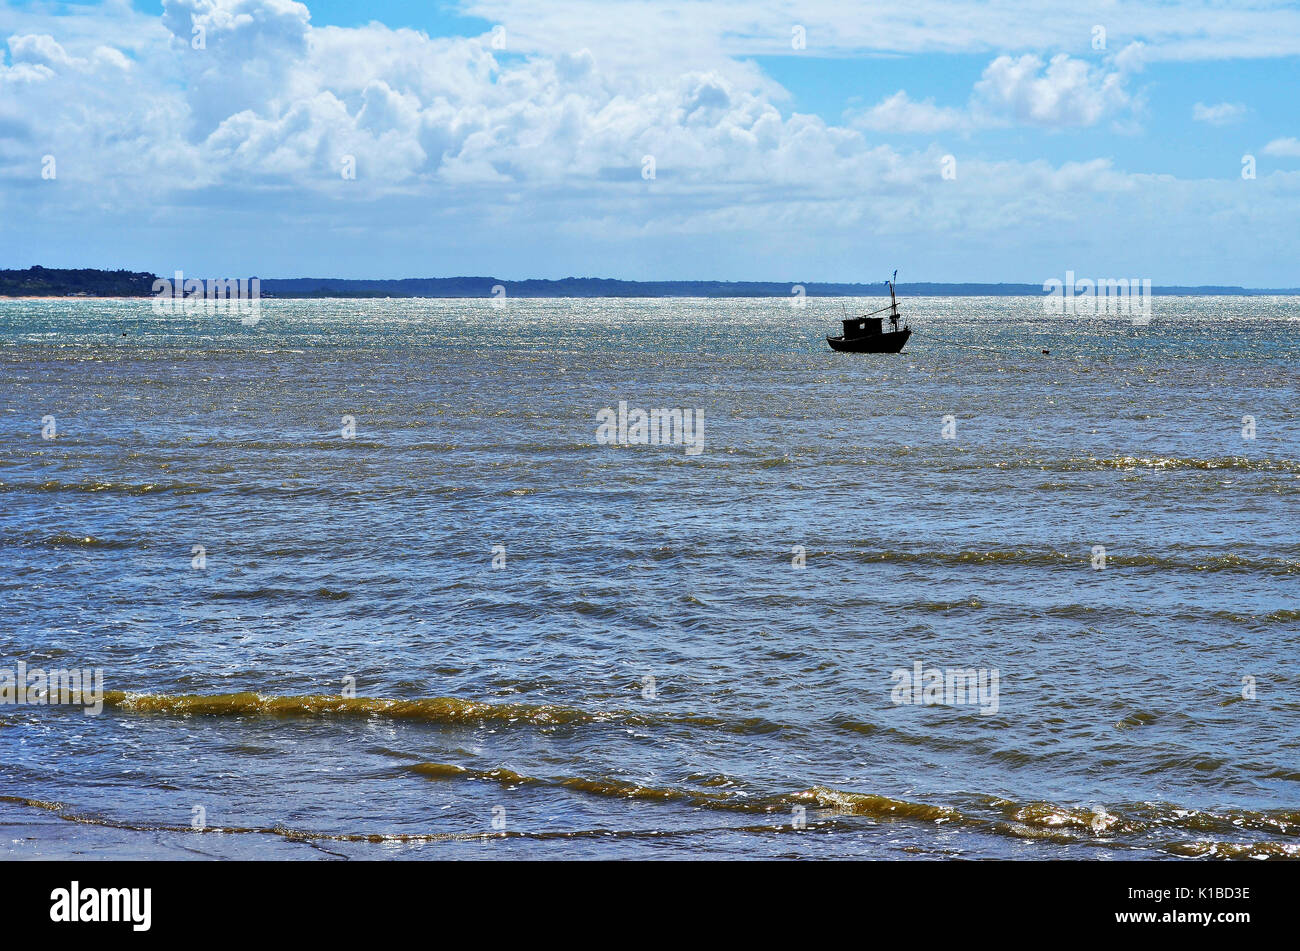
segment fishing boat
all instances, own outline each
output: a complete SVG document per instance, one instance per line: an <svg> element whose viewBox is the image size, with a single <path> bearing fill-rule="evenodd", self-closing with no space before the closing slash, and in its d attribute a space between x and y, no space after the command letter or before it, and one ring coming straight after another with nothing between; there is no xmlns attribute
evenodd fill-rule
<svg viewBox="0 0 1300 951"><path fill-rule="evenodd" d="M906 323L901 330L899 324L900 318L895 293L894 280L886 281L890 291L891 306L855 318L842 320L843 332L841 336L826 338L832 349L839 352L864 353L900 353L912 334ZM886 332L883 328L884 317L880 315L887 311L892 329ZM896 280L897 271L893 273Z"/></svg>

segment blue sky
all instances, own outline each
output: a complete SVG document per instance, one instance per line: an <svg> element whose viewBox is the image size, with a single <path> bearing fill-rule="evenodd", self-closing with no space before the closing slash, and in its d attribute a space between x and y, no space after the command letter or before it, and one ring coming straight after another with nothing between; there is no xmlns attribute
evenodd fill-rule
<svg viewBox="0 0 1300 951"><path fill-rule="evenodd" d="M1300 120L1300 7L1270 0L1115 0L1090 6L1020 0L968 3L916 0L905 6L781 0L418 3L269 0L111 0L82 4L12 0L0 8L0 266L99 266L211 275L392 277L489 274L503 278L597 276L637 279L876 280L897 266L908 280L1042 281L1065 274L1148 278L1158 283L1300 286Z"/></svg>

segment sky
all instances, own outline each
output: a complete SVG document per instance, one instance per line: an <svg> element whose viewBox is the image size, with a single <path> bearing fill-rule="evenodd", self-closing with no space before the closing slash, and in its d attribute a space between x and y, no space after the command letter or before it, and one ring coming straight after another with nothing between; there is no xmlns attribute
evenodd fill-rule
<svg viewBox="0 0 1300 951"><path fill-rule="evenodd" d="M901 281L1043 282L1052 278L1149 279L1154 283L1300 287L1300 5L1269 0L1148 0L853 3L842 0L575 0L374 0L104 0L97 2L0 1L0 267L104 267L218 277L606 277L642 280L881 281L897 267Z"/></svg>

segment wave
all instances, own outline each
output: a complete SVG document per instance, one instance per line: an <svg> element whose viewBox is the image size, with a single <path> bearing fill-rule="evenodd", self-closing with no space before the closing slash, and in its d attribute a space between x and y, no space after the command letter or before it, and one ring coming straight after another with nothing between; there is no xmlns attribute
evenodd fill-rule
<svg viewBox="0 0 1300 951"><path fill-rule="evenodd" d="M1086 468L1128 470L1143 468L1159 470L1177 470L1181 469L1208 470L1226 469L1231 470L1300 472L1300 460L1261 458L1255 459L1238 456L1227 456L1204 459L1181 457L1145 457L1124 456L1108 458L1092 457L1066 460L1064 468Z"/></svg>
<svg viewBox="0 0 1300 951"><path fill-rule="evenodd" d="M867 562L948 566L999 565L1032 568L1091 568L1091 554L1084 550L1069 552L1044 548L888 549L868 550L874 542L860 541L852 543L854 557ZM1128 554L1113 549L1106 554L1106 568L1149 568L1174 571L1257 573L1267 575L1289 575L1300 573L1300 560L1286 557L1251 557L1239 554L1177 557L1147 553ZM63 530L50 535L29 530L16 538L18 546L115 550L150 547L147 539L103 538ZM302 599L304 592L274 587L248 590L212 590L207 597L216 600ZM655 561L681 561L685 553L667 546L650 550L618 546L608 556L612 558L651 559ZM988 606L980 599L972 597L953 601L917 601L908 607L926 613L964 609L979 610ZM1241 616L1221 611L1222 619L1237 622L1285 622L1300 619L1300 610L1280 609L1267 615ZM580 614L606 618L618 617L620 607L578 600L565 607ZM288 557L317 551L315 547L253 547L252 552L270 557ZM351 592L321 587L310 594L325 600L343 600L353 597ZM1096 610L1081 605L1046 607L1047 614L1068 616ZM783 606L799 595L788 594L755 596L759 604ZM732 552L734 557L769 559L773 553L768 549L744 548ZM807 553L812 559L836 556L834 549L818 548ZM550 551L542 547L534 553L543 556L566 554L561 550ZM687 595L686 603L703 604L698 597ZM821 601L811 597L804 603L817 604Z"/></svg>
<svg viewBox="0 0 1300 951"><path fill-rule="evenodd" d="M313 591L308 595L299 590L278 588L230 589L209 591L206 596L209 600L220 601L268 600L287 600L300 602L309 597L330 601L349 600L352 596L349 591L331 589L323 586Z"/></svg>
<svg viewBox="0 0 1300 951"><path fill-rule="evenodd" d="M39 483L24 483L0 482L0 491L70 493L94 494L105 493L133 496L168 493L179 495L200 494L215 491L217 487L204 483L174 482L155 482L139 483L93 480L74 481L47 480Z"/></svg>
<svg viewBox="0 0 1300 951"><path fill-rule="evenodd" d="M1300 811L1221 813L1186 809L1166 804L1139 803L1110 810L1085 809L1041 801L1019 803L999 797L967 796L967 808L903 800L883 795L845 790L819 785L797 792L773 795L753 795L725 777L715 777L709 785L731 787L725 791L639 784L625 779L573 777L544 778L524 775L508 769L478 770L454 764L423 762L404 766L402 770L436 780L467 780L496 783L505 787L534 786L562 788L602 797L684 803L694 807L772 813L800 805L832 815L903 819L981 827L1019 835L1024 829L1083 831L1092 834L1178 829L1190 832L1226 832L1247 830L1300 838Z"/></svg>
<svg viewBox="0 0 1300 951"><path fill-rule="evenodd" d="M1242 842L1239 838L1244 831L1284 837L1300 837L1300 811L1220 813L1186 809L1167 804L1138 803L1120 807L1085 809L1041 801L1018 803L998 797L970 796L968 808L897 799L889 796L817 786L798 792L769 796L751 796L742 791L728 792L642 785L620 779L564 777L549 779L523 776L510 770L474 770L450 764L422 763L407 767L408 771L438 779L467 779L496 782L508 788L524 785L548 786L604 797L682 803L694 808L732 810L764 814L787 813L794 807L805 806L808 828L833 827L844 818L865 818L878 821L906 821L959 827L998 836L1053 841L1062 844L1091 844L1128 849L1151 848L1177 855L1235 858L1300 857L1300 842L1268 841ZM1206 834L1235 835L1238 841L1202 837ZM1181 833L1184 838L1169 838L1170 833Z"/></svg>
<svg viewBox="0 0 1300 951"><path fill-rule="evenodd" d="M889 550L859 553L859 557L866 561L874 561L955 566L970 564L1004 564L1026 567L1072 567L1091 568L1090 556L1087 552L1071 553L1054 550L1018 548L985 550L969 549L954 551L920 550ZM1126 567L1146 567L1174 571L1247 572L1266 574L1292 574L1300 572L1300 561L1284 558L1250 558L1235 554L1214 556L1206 558L1175 558L1152 554L1126 554L1116 551L1107 551L1105 568Z"/></svg>
<svg viewBox="0 0 1300 951"><path fill-rule="evenodd" d="M795 793L771 796L752 796L730 780L714 778L713 784L736 787L723 791L645 785L617 778L564 777L547 779L522 775L507 769L477 770L452 764L425 762L403 767L407 771L433 779L455 779L493 782L509 788L530 785L554 787L609 798L683 803L693 807L732 810L766 814L801 806L827 810L842 815L907 818L929 821L960 819L961 815L955 809L909 802L882 796L848 792L819 786Z"/></svg>
<svg viewBox="0 0 1300 951"><path fill-rule="evenodd" d="M488 781L509 789L525 786L548 787L615 799L677 803L693 809L735 811L768 817L766 822L648 829L611 829L533 830L392 833L309 830L281 826L211 826L203 829L125 821L76 812L63 803L18 796L0 796L0 802L42 810L72 822L152 833L266 834L303 842L323 841L367 843L470 841L487 837L544 839L692 835L726 832L732 833L833 832L855 821L916 823L962 829L970 833L1075 846L1081 845L1202 858L1300 858L1300 842L1285 840L1300 837L1300 813L1294 810L1221 812L1180 808L1166 803L1137 803L1088 809L1041 801L1019 803L999 797L966 796L964 806L909 801L882 795L817 785L794 793L752 797L745 793L640 785L626 780L561 777L549 779L525 776L507 769L476 770L452 764L417 763L403 771L437 780ZM788 818L798 806L806 810L799 824ZM1244 839L1253 832L1273 838Z"/></svg>
<svg viewBox="0 0 1300 951"><path fill-rule="evenodd" d="M506 789L533 787L605 798L681 805L686 808L770 816L804 806L809 827L856 818L941 824L983 834L1072 845L1082 844L1204 857L1300 857L1300 843L1273 840L1300 838L1300 810L1250 811L1209 811L1156 803L1138 803L1091 810L1048 802L1016 802L997 796L958 793L943 803L905 800L882 794L817 785L793 792L765 792L724 776L692 777L682 784L646 784L623 777L528 775L506 767L479 769L452 763L407 761L396 772L435 781L469 781L494 784ZM103 701L108 709L145 715L250 717L255 716L376 717L449 725L522 724L545 728L606 723L622 726L700 726L740 733L761 733L790 728L759 718L735 720L675 713L649 714L621 710L591 711L553 704L487 703L445 697L403 700L312 695L273 696L251 693L212 695L133 694L106 690ZM301 833L279 828L251 830L343 841L434 841L440 838L474 838L477 834L436 834L399 837L358 833ZM1200 755L1161 768L1212 770L1223 764ZM1120 729L1143 727L1155 721L1156 715L1139 709L1114 725ZM894 730L840 718L839 727L863 734ZM1250 841L1251 836L1268 837L1269 841Z"/></svg>
<svg viewBox="0 0 1300 951"><path fill-rule="evenodd" d="M90 480L75 481L47 480L40 482L8 482L0 480L0 491L24 494L37 493L107 494L111 495L140 496L167 494L182 496L217 492L238 497L308 498L331 499L372 499L379 490L387 497L416 499L471 493L486 498L500 492L473 484L399 485L385 486L378 490L372 487L361 488L344 485L328 485L300 480L295 483L205 482L133 482Z"/></svg>
<svg viewBox="0 0 1300 951"><path fill-rule="evenodd" d="M664 713L655 715L623 710L591 711L551 704L488 703L447 697L404 700L376 698L351 698L329 695L267 695L250 692L214 695L172 695L137 693L113 690L104 692L104 707L131 713L191 716L308 716L375 717L421 721L436 724L518 723L546 727L576 724L611 723L633 726L683 725L708 727L738 733L772 733L787 727L762 718L730 719L709 716Z"/></svg>
<svg viewBox="0 0 1300 951"><path fill-rule="evenodd" d="M0 802L29 807L50 813L65 821L88 825L154 834L162 833L235 835L254 834L277 836L291 842L317 843L324 842L374 844L460 842L505 839L557 840L589 838L611 839L650 838L657 839L725 833L765 834L797 831L791 823L709 826L674 829L617 829L601 828L558 830L518 830L410 833L329 832L289 828L285 826L206 826L200 830L192 827L129 822L87 813L74 812L67 804L21 797L0 795Z"/></svg>
<svg viewBox="0 0 1300 951"><path fill-rule="evenodd" d="M452 764L423 762L402 767L406 771L436 780L449 779L462 779L496 783L509 788L532 785L562 788L597 796L628 799L668 802L682 802L695 806L711 806L715 808L733 808L751 811L742 794L651 786L613 778L597 778L565 777L557 779L544 779L522 775L507 769L477 770ZM752 811L772 811L760 808Z"/></svg>
<svg viewBox="0 0 1300 951"><path fill-rule="evenodd" d="M493 704L444 697L407 700L372 698L350 698L327 695L267 695L248 692L216 695L185 695L135 694L122 691L105 691L104 703L107 708L133 713L212 716L333 716L378 717L451 724L491 721L520 722L546 726L619 719L618 714L599 714L553 705Z"/></svg>
<svg viewBox="0 0 1300 951"><path fill-rule="evenodd" d="M42 536L35 538L34 542L37 546L57 549L70 548L117 550L135 547L133 543L119 539L105 539L93 536L62 531L48 536Z"/></svg>
<svg viewBox="0 0 1300 951"><path fill-rule="evenodd" d="M1280 609L1262 617L1262 620L1273 622L1291 622L1300 620L1300 609Z"/></svg>

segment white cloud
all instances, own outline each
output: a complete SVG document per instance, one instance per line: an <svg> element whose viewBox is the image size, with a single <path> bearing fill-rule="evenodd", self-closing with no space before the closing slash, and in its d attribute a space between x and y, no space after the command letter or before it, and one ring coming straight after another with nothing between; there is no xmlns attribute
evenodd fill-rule
<svg viewBox="0 0 1300 951"><path fill-rule="evenodd" d="M41 75L52 75L59 70L68 71L91 72L103 66L123 70L130 68L130 60L115 48L104 46L95 47L88 58L77 58L70 55L50 34L17 34L9 37L7 42L12 62L17 66L25 65L37 68Z"/></svg>
<svg viewBox="0 0 1300 951"><path fill-rule="evenodd" d="M65 224L65 235L99 220L108 232L143 214L185 222L187 239L210 254L229 244L259 255L256 270L269 275L296 245L337 227L402 250L437 242L450 263L462 248L494 261L504 242L519 241L538 274L569 239L594 272L611 270L609 254L660 271L679 259L687 269L732 253L744 268L814 260L826 278L858 258L858 238L890 236L936 256L968 246L983 250L994 232L1011 257L1052 251L1042 237L1067 233L1070 221L1109 221L1108 205L1120 194L1129 230L1140 227L1139 210L1172 227L1218 215L1225 248L1233 247L1232 198L1243 193L1240 181L1213 185L1130 174L1092 157L1058 166L1036 161L989 162L960 157L955 181L939 177L939 150L881 144L880 131L961 132L1014 123L1050 128L1086 127L1132 115L1139 96L1125 87L1147 54L1130 44L1111 57L994 55L964 105L949 106L894 93L840 125L789 110L785 91L732 48L769 28L788 44L790 10L782 23L770 7L691 7L689 30L665 5L631 4L586 23L570 10L538 6L536 23L503 12L509 56L496 56L489 36L441 38L373 23L351 28L313 26L306 6L286 0L166 0L161 20L115 4L120 23L93 8L50 17L38 8L21 23L7 10L9 66L0 60L0 188L7 217ZM1019 24L1025 3L992 3L970 16L985 25L952 22L923 42L917 26L882 12L901 34L875 39L850 17L837 34L828 5L797 8L810 42L979 48L987 23ZM1296 206L1296 182L1271 175L1246 187L1272 193L1279 228ZM32 187L45 151L59 158L58 188ZM218 241L206 229L219 220L236 220ZM339 175L346 156L356 158L356 181ZM656 178L641 178L645 155L655 156ZM938 5L921 0L919 19L934 20ZM205 48L193 48L193 25L204 26ZM614 42L626 29L637 33L625 49ZM575 30L551 33L564 14Z"/></svg>
<svg viewBox="0 0 1300 951"><path fill-rule="evenodd" d="M905 4L871 4L867 13L847 7L842 0L713 0L565 0L463 0L466 13L506 26L511 49L553 53L584 46L600 57L607 50L618 50L638 67L655 68L667 60L690 66L717 55L843 55L867 53L993 53L1006 50L1041 50L1090 55L1093 25L1105 25L1109 50L1121 50L1140 40L1144 49L1130 48L1126 58L1151 61L1262 58L1300 54L1300 11L1288 0L1255 0L1230 5L1217 0L1125 0L1124 4L1065 4L1051 0L991 0L979 3L956 0L910 0ZM806 50L794 51L790 39L794 24L805 27Z"/></svg>
<svg viewBox="0 0 1300 951"><path fill-rule="evenodd" d="M1143 42L1134 40L1125 46L1114 56L1113 63L1114 67L1122 73L1131 74L1141 72L1146 66L1151 54Z"/></svg>
<svg viewBox="0 0 1300 951"><path fill-rule="evenodd" d="M1206 105L1198 101L1193 108L1193 119L1215 125L1228 125L1239 121L1245 117L1249 111L1245 104L1224 102L1213 105Z"/></svg>
<svg viewBox="0 0 1300 951"><path fill-rule="evenodd" d="M965 128L971 125L969 116L960 109L935 105L933 98L918 102L909 98L905 91L900 90L870 108L852 117L853 124L876 131L926 134Z"/></svg>
<svg viewBox="0 0 1300 951"><path fill-rule="evenodd" d="M1129 107L1132 101L1124 88L1124 75L1119 72L1107 72L1064 54L1055 55L1046 66L1038 55L1027 54L1019 57L1000 56L991 63L974 87L973 106L976 113L992 119L1009 118L1022 123L1046 126L1090 126Z"/></svg>
<svg viewBox="0 0 1300 951"><path fill-rule="evenodd" d="M162 22L183 46L194 48L196 38L201 38L203 48L225 59L250 59L273 53L284 55L298 55L306 51L310 17L308 7L294 0L164 0Z"/></svg>
<svg viewBox="0 0 1300 951"><path fill-rule="evenodd" d="M1023 124L1054 128L1091 126L1104 119L1118 117L1132 110L1136 102L1125 88L1125 69L1107 69L1060 53L1045 64L1037 55L1027 54L1019 57L999 56L988 65L972 91L968 104L962 108L935 105L933 98L918 103L901 90L866 110L848 115L852 125L876 131L926 134L947 131L968 131L1011 124ZM1133 56L1124 60L1133 69L1141 62Z"/></svg>
<svg viewBox="0 0 1300 951"><path fill-rule="evenodd" d="M52 69L71 66L74 62L60 44L55 41L53 37L47 34L11 35L8 40L11 61L16 64L27 63L46 66Z"/></svg>
<svg viewBox="0 0 1300 951"><path fill-rule="evenodd" d="M1293 137L1287 137L1274 140L1265 145L1262 151L1271 156L1300 158L1300 141Z"/></svg>

